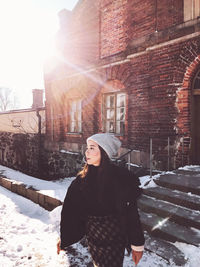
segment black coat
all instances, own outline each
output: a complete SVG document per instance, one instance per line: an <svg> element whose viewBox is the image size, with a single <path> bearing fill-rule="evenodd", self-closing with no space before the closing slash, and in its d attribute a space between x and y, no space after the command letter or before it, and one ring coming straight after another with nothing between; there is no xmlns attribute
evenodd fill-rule
<svg viewBox="0 0 200 267"><path fill-rule="evenodd" d="M137 206L137 199L141 194L141 190L139 187L139 181L133 173L124 168L110 164L106 174L103 175L102 181L105 181L104 186L111 188L109 196L112 198L114 213L118 215L119 217L122 228L127 237L128 245L132 245L139 246L144 245L144 237L139 217ZM61 238L61 250L77 242L83 238L85 234L85 225L87 218L86 206L83 195L87 190L84 186L84 182L87 181L87 177L83 178L77 176L68 189L64 202L61 214L61 222L60 226Z"/></svg>

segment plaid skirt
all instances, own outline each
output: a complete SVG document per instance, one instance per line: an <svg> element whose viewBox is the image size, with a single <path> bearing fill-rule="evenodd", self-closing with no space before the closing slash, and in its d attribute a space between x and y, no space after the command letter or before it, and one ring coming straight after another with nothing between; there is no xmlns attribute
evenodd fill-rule
<svg viewBox="0 0 200 267"><path fill-rule="evenodd" d="M93 260L94 266L99 267L123 267L123 262L125 250L125 244L126 244L124 235L122 233L119 221L115 216L111 215L109 216L104 216L100 217L96 216L89 216L87 221L86 228L86 236L88 244L88 248Z"/></svg>

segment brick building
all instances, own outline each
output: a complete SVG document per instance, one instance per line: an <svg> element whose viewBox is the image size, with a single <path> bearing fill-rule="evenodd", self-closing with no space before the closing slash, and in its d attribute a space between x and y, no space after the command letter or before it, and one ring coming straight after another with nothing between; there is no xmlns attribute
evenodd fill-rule
<svg viewBox="0 0 200 267"><path fill-rule="evenodd" d="M81 151L87 137L98 132L111 132L116 134L121 140L123 144L122 154L128 149L132 149L132 162L148 167L149 163L150 139L152 139L153 162L156 168L166 168L168 163L172 169L185 164L200 164L200 0L141 0L80 0L73 11L62 10L59 14L60 20L60 29L57 35L57 43L60 53L54 62L47 62L45 69L46 110L46 149L53 150L64 148L69 151Z"/></svg>

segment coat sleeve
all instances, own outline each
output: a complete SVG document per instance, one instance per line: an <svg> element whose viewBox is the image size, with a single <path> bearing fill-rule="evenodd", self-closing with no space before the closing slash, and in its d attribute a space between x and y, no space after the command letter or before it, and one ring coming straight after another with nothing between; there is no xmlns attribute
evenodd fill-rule
<svg viewBox="0 0 200 267"><path fill-rule="evenodd" d="M76 184L76 180L74 180L68 189L64 202L63 207L61 213L60 232L61 242L61 249L64 249L69 246L81 240L85 234L85 223L81 214L79 203L79 196Z"/></svg>
<svg viewBox="0 0 200 267"><path fill-rule="evenodd" d="M143 246L145 241L142 227L138 210L137 203L137 199L141 196L142 192L142 189L138 186L140 186L140 183L138 177L132 172L128 171L126 174L128 186L128 191L127 196L128 196L126 204L127 224L128 240L130 245L139 246Z"/></svg>
<svg viewBox="0 0 200 267"><path fill-rule="evenodd" d="M129 243L130 245L139 246L143 246L145 241L141 223L140 220L140 219L137 206L137 201L128 203L127 210L127 215L128 237Z"/></svg>

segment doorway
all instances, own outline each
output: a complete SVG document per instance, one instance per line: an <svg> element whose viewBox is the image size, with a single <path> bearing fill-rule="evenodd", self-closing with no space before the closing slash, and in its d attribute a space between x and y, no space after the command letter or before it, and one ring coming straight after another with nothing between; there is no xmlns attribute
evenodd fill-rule
<svg viewBox="0 0 200 267"><path fill-rule="evenodd" d="M195 76L194 81L193 79L192 94L192 139L191 148L192 164L195 164L200 165L200 69Z"/></svg>

